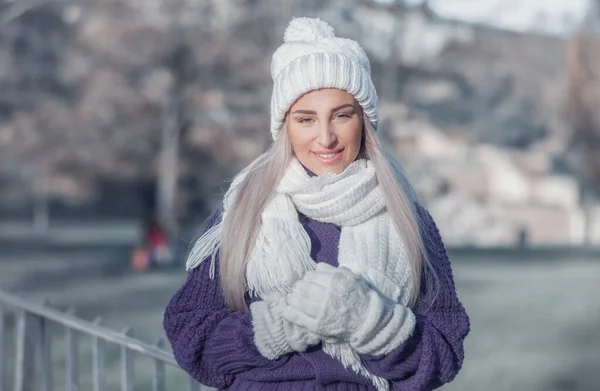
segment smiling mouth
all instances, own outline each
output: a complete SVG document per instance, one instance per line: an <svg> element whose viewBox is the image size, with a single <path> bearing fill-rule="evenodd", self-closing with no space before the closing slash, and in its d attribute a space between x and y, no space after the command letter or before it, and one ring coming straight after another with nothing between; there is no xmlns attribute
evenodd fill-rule
<svg viewBox="0 0 600 391"><path fill-rule="evenodd" d="M327 163L331 163L337 161L341 155L343 151L343 149L336 152L326 153L321 153L313 152L316 158L322 162Z"/></svg>
<svg viewBox="0 0 600 391"><path fill-rule="evenodd" d="M331 158L338 154L340 152L334 152L336 153L320 154L318 153L316 154L320 157L327 158Z"/></svg>

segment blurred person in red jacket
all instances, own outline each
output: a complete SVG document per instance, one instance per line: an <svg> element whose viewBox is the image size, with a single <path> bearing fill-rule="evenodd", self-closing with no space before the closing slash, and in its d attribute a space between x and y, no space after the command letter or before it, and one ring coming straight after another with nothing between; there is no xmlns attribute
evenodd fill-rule
<svg viewBox="0 0 600 391"><path fill-rule="evenodd" d="M132 265L135 270L145 270L149 268L163 266L172 264L174 258L172 254L168 235L160 223L153 218L146 226L142 244L134 251L132 259Z"/></svg>

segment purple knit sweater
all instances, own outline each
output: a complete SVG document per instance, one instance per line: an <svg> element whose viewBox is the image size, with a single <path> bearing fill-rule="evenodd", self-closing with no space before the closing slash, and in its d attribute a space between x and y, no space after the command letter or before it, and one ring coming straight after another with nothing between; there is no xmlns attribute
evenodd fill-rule
<svg viewBox="0 0 600 391"><path fill-rule="evenodd" d="M255 346L251 312L233 312L225 306L220 283L217 264L214 280L209 277L210 262L208 260L189 272L186 281L170 301L164 315L164 328L172 346L175 358L182 368L201 383L222 390L342 390L371 391L376 390L369 379L344 368L340 362L323 352L319 344L302 353L291 353L274 360L265 359ZM427 247L439 281L433 289L424 283L418 301L413 308L417 321L415 329L411 337L390 353L381 356L361 355L364 365L374 374L389 380L391 390L431 390L451 381L459 371L464 357L463 342L469 331L469 319L456 294L451 267L437 227L427 211L419 205L418 210ZM300 214L299 217L312 242L311 257L317 262L326 262L337 267L338 248L340 229L335 225L316 221ZM221 209L213 213L205 229L216 223L221 217Z"/></svg>

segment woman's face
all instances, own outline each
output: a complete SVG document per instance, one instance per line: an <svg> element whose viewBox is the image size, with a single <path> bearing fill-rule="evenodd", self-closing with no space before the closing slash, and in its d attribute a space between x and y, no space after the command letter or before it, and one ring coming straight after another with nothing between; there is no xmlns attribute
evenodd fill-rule
<svg viewBox="0 0 600 391"><path fill-rule="evenodd" d="M358 103L351 94L339 89L321 89L312 91L302 96L291 106L287 118L289 134L294 154L305 167L317 175L328 173L340 173L357 158L360 151L363 127L362 110Z"/></svg>

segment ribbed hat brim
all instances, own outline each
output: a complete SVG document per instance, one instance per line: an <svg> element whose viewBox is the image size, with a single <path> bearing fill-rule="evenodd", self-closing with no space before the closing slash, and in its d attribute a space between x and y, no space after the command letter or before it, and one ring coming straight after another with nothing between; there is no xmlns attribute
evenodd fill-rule
<svg viewBox="0 0 600 391"><path fill-rule="evenodd" d="M287 111L298 98L309 91L326 88L336 88L344 90L353 95L364 111L375 129L377 129L378 119L378 108L377 95L368 70L339 53L313 53L298 58L285 67L275 79L271 100L271 132L274 140L283 126Z"/></svg>

